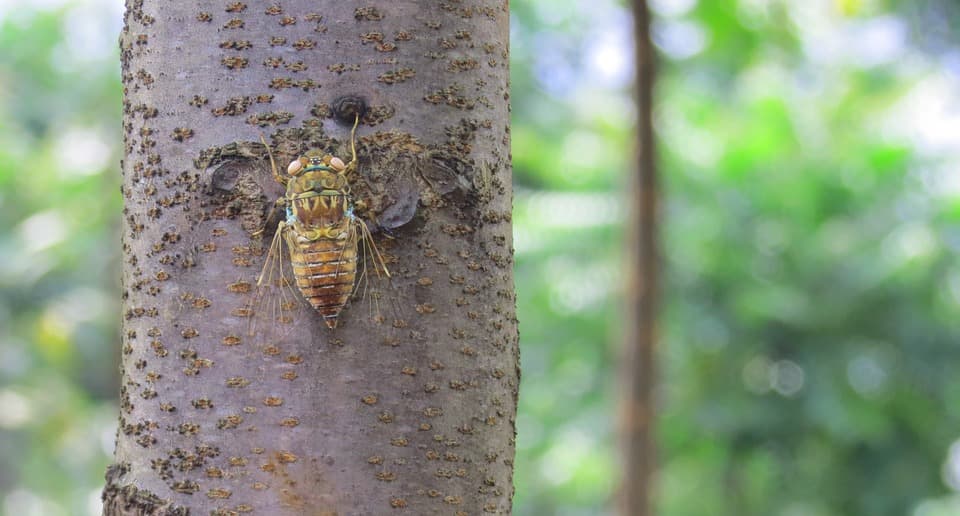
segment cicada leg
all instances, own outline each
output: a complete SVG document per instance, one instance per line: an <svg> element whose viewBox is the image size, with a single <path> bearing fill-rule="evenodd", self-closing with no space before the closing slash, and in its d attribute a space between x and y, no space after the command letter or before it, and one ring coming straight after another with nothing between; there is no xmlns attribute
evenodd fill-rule
<svg viewBox="0 0 960 516"><path fill-rule="evenodd" d="M361 232L360 237L363 240L365 252L370 251L374 264L375 272L379 275L381 271L386 278L392 278L383 258L372 237L372 234L366 222L357 217L355 219L356 223L355 225L359 227Z"/></svg>

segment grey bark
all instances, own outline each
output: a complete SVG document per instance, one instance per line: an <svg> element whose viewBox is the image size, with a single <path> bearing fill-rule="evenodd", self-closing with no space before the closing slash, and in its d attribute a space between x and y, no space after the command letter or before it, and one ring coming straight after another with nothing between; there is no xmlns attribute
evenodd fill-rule
<svg viewBox="0 0 960 516"><path fill-rule="evenodd" d="M519 375L512 260L508 87L508 15L506 1L372 1L364 4L310 0L270 2L129 0L121 42L124 88L124 307L120 425L115 456L103 494L105 515L190 514L334 515L511 513L515 405ZM311 146L347 159L350 111L344 97L361 97L368 105L358 130L359 173L353 188L359 211L373 225L391 230L375 236L394 276L390 285L371 280L373 294L346 307L334 331L308 310L287 326L257 317L257 330L250 336L248 307L269 236L260 234L282 189L272 181L262 133L281 167ZM372 317L371 301L382 307Z"/></svg>
<svg viewBox="0 0 960 516"><path fill-rule="evenodd" d="M659 207L658 183L653 116L653 105L655 77L655 55L650 37L650 17L646 0L633 0L636 58L636 83L635 96L638 116L637 123L635 172L631 184L631 210L628 222L627 257L628 275L624 356L621 366L622 385L621 416L621 445L623 464L618 504L619 514L626 516L646 516L654 513L651 500L651 480L654 474L656 449L654 444L655 406L654 400L656 367L655 356L659 302L659 245L658 241Z"/></svg>

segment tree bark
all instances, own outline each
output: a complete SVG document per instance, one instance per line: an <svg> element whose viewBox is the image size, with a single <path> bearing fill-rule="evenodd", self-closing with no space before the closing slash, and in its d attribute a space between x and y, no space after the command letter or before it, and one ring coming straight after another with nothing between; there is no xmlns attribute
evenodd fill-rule
<svg viewBox="0 0 960 516"><path fill-rule="evenodd" d="M105 515L295 514L332 515L510 513L519 355L512 268L508 85L508 14L506 1L373 1L363 3L305 0L268 2L128 0L121 43L124 89L125 154L122 191L125 199L121 411L115 456L103 494ZM311 147L348 160L351 117L359 104L366 105L357 134L359 169L352 186L358 212L382 232L374 237L393 276L389 285L371 279L367 285L378 292L345 307L336 330L328 329L318 315L302 308L291 326L268 320L250 336L250 303L269 239L271 207L284 190L273 181L262 133L280 168Z"/></svg>
<svg viewBox="0 0 960 516"><path fill-rule="evenodd" d="M621 373L624 383L621 413L621 427L623 466L619 502L620 515L628 516L646 516L652 513L650 496L655 450L653 443L655 362L654 355L657 332L659 253L657 237L658 217L657 177L652 108L655 73L655 56L650 38L649 13L646 0L635 0L633 4L636 51L636 69L637 141L636 173L631 184L631 205L627 251L627 314L625 332L625 355Z"/></svg>

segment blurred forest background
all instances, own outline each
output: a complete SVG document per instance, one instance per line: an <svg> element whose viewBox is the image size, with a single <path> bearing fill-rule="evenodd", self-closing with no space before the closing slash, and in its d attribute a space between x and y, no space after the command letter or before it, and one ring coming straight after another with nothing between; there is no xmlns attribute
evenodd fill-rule
<svg viewBox="0 0 960 516"><path fill-rule="evenodd" d="M663 189L664 302L660 346L657 513L664 516L960 515L960 156L960 5L950 0L651 0L654 40L662 59L655 108ZM117 39L122 17L121 0L0 0L0 465L0 514L11 516L99 515L99 492L115 433L118 343L120 89ZM523 372L516 467L516 515L531 516L611 515L618 470L614 430L616 371L621 319L621 246L635 113L630 94L633 48L629 5L612 0L514 0L512 26L516 244Z"/></svg>

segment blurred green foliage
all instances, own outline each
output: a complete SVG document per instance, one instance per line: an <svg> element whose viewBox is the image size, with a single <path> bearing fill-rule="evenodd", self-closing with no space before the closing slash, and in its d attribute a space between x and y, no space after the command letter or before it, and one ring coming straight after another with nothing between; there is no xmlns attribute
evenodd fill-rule
<svg viewBox="0 0 960 516"><path fill-rule="evenodd" d="M0 229L0 376L0 513L10 516L99 514L99 488L112 446L116 424L116 365L119 311L118 217L121 209L117 168L120 144L119 62L115 47L115 22L106 17L119 12L118 7L100 3L53 5L42 11L29 6L0 5ZM109 46L95 44L104 26L113 31L106 39Z"/></svg>
<svg viewBox="0 0 960 516"><path fill-rule="evenodd" d="M830 2L656 0L653 35L662 56L655 113L663 186L664 299L658 397L660 466L656 505L662 515L960 515L950 489L960 487L960 446L949 448L960 435L960 346L960 271L957 267L960 177L950 162L958 157L957 50L943 30L939 39L926 31L930 18L960 19L949 2L898 3L863 0ZM621 3L514 2L514 130L518 282L524 369L518 439L517 514L611 514L617 462L613 427L620 270L617 258L625 197L621 195L631 163L629 95L616 70L620 63L611 49L629 12Z"/></svg>
<svg viewBox="0 0 960 516"><path fill-rule="evenodd" d="M960 513L960 445L950 446L960 435L960 321L960 273L955 256L960 246L960 174L953 169L960 146L960 67L948 20L960 20L958 9L945 1L656 0L654 34L662 55L655 117L662 164L664 285L658 398L660 465L656 501L660 515L945 516ZM119 65L115 44L121 6L114 0L65 1L0 9L0 244L0 515L99 514L99 487L112 449L115 415L118 303ZM523 516L611 514L618 469L614 422L619 323L622 319L620 255L635 111L629 95L632 45L628 7L613 1L512 1L512 84L516 246L523 371L516 467L516 514Z"/></svg>

